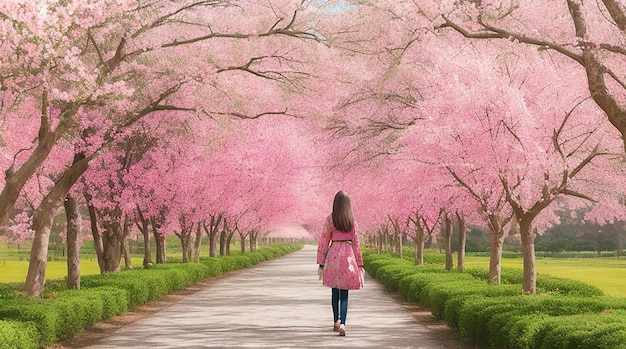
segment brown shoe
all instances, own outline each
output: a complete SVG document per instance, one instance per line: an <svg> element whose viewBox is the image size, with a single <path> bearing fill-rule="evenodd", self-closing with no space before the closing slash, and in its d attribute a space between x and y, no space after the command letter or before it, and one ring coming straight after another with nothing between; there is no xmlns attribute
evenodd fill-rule
<svg viewBox="0 0 626 349"><path fill-rule="evenodd" d="M338 332L341 324L340 320L338 320L334 323L333 330L336 332Z"/></svg>
<svg viewBox="0 0 626 349"><path fill-rule="evenodd" d="M343 324L341 324L339 328L339 336L345 336L345 325Z"/></svg>

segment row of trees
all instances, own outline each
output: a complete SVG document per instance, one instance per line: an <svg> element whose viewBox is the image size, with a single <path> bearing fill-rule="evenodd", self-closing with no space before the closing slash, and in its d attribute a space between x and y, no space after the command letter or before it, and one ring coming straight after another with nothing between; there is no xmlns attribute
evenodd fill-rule
<svg viewBox="0 0 626 349"><path fill-rule="evenodd" d="M623 201L624 113L624 7L617 2L606 0L592 4L571 0L564 4L541 1L392 1L193 1L159 2L130 0L66 1L41 0L28 2L6 1L0 4L0 50L5 58L0 62L1 166L5 174L0 200L0 222L3 239L33 239L25 292L40 297L44 287L48 245L53 219L63 208L66 214L70 286L79 287L78 247L82 230L91 232L103 272L119 270L130 230L140 231L146 242L145 265L151 263L150 238L157 240L156 263L163 261L163 236L174 233L182 240L184 260L197 260L200 236L209 237L211 254L215 254L217 236L235 236L250 242L283 224L297 221L317 235L337 189L345 189L352 195L361 232L403 231L417 243L417 262L426 236L442 231L448 247L453 225L463 233L469 225L485 225L490 233L490 281L498 283L503 240L512 223L520 232L524 257L524 291L535 293L534 237L558 222L559 210L587 208L586 220L602 222L625 218ZM448 267L453 266L449 248Z"/></svg>

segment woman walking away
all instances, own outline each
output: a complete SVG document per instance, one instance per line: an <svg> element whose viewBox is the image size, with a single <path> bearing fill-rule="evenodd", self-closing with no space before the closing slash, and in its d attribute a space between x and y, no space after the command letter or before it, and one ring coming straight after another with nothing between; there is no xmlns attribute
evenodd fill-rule
<svg viewBox="0 0 626 349"><path fill-rule="evenodd" d="M322 234L319 240L317 253L318 273L323 280L323 284L331 288L331 300L334 322L334 331L339 332L339 336L345 336L345 326L348 307L348 290L355 290L363 287L363 265L362 256L350 199L346 191L339 191L334 198L332 213L327 217Z"/></svg>

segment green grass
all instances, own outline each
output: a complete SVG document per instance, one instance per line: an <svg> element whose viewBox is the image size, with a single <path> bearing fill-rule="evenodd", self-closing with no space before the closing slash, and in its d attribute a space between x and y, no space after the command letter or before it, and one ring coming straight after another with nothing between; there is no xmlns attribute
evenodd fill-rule
<svg viewBox="0 0 626 349"><path fill-rule="evenodd" d="M28 269L28 261L4 261L0 260L0 283L15 282L25 282ZM47 263L46 274L46 279L64 279L67 275L67 261L50 261ZM96 259L88 259L86 260L81 260L81 275L98 274L101 273ZM142 266L143 257L133 257L132 260L133 266L138 267Z"/></svg>
<svg viewBox="0 0 626 349"><path fill-rule="evenodd" d="M9 245L0 240L0 283L21 283L25 282L28 270L28 263L30 256L30 243L28 242L18 246L14 244ZM48 255L49 259L46 270L46 280L62 279L67 276L67 262L62 250L62 246L53 246L49 251ZM100 273L92 242L90 241L84 241L81 250L81 275L99 274ZM167 237L167 250L168 260L170 257L180 260L182 257L181 253L180 240L174 236ZM143 259L143 253L132 253L134 246L140 245L141 241L137 240L131 247L131 256L133 268L142 267ZM231 246L231 254L237 254L240 250L239 242L234 240ZM202 249L200 253L201 257L208 256L208 249L207 242L203 241ZM153 259L155 248L153 245ZM123 259L120 265L124 265Z"/></svg>
<svg viewBox="0 0 626 349"><path fill-rule="evenodd" d="M588 283L597 286L609 296L626 297L626 259L608 258L538 258L536 260L536 268L538 274L545 274L572 279ZM466 267L479 267L488 268L489 264L489 257L466 256ZM502 267L523 268L523 261L521 257L519 258L502 258Z"/></svg>

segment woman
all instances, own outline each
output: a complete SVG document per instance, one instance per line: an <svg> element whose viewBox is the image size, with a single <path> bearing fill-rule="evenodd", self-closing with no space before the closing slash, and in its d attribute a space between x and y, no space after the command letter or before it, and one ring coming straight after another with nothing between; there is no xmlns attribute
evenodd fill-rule
<svg viewBox="0 0 626 349"><path fill-rule="evenodd" d="M363 286L363 264L361 251L349 195L344 191L339 191L334 198L332 214L326 219L323 232L318 243L317 257L318 273L323 279L323 284L332 288L331 299L334 321L334 331L338 331L340 336L345 336L345 325L348 306L348 290L356 290Z"/></svg>

